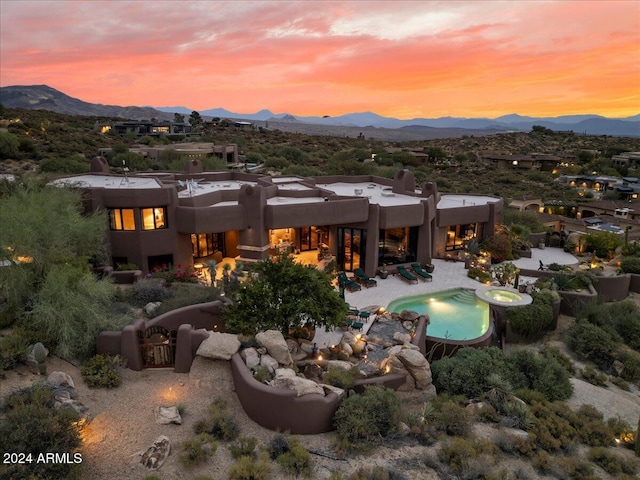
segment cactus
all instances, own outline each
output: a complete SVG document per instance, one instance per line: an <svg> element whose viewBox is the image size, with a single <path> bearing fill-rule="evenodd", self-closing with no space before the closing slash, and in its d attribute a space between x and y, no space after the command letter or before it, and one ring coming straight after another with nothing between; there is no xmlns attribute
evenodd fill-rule
<svg viewBox="0 0 640 480"><path fill-rule="evenodd" d="M39 342L34 345L33 350L33 354L35 359L38 364L39 371L41 375L46 375L46 365L47 351L42 343Z"/></svg>

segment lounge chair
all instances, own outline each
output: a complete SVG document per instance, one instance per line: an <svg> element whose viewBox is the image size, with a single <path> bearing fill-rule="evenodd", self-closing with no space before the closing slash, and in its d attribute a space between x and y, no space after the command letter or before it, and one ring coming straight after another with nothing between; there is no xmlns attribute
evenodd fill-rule
<svg viewBox="0 0 640 480"><path fill-rule="evenodd" d="M346 272L338 272L338 277L339 285L343 287L351 292L361 290L361 286L357 283L347 277Z"/></svg>
<svg viewBox="0 0 640 480"><path fill-rule="evenodd" d="M397 266L397 270L403 280L407 281L409 283L418 283L418 281L417 277L410 272L408 271L406 267L399 265L401 266Z"/></svg>
<svg viewBox="0 0 640 480"><path fill-rule="evenodd" d="M432 275L423 269L419 263L411 263L411 268L416 275L420 278L425 281L432 281Z"/></svg>
<svg viewBox="0 0 640 480"><path fill-rule="evenodd" d="M377 286L377 281L373 279L366 275L362 268L356 268L354 271L355 281L368 288L373 286Z"/></svg>

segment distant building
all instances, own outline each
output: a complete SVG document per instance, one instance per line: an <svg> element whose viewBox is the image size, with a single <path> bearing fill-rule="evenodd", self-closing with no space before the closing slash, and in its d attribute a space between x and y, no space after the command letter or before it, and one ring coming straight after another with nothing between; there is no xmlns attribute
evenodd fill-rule
<svg viewBox="0 0 640 480"><path fill-rule="evenodd" d="M133 134L140 137L145 136L160 137L170 135L188 135L191 131L191 125L187 123L178 123L167 121L155 122L147 121L124 121L126 122L108 123L100 123L96 124L96 128L102 133L112 132L124 135L129 134Z"/></svg>

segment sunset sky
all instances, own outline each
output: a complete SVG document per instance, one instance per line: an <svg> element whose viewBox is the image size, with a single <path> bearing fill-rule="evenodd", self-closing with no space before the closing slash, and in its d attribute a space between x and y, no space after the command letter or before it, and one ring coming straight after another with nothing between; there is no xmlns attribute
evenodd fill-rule
<svg viewBox="0 0 640 480"><path fill-rule="evenodd" d="M252 113L262 109L297 115L333 115L365 111L401 118L453 116L466 117L494 117L511 113L536 116L594 113L616 118L640 114L640 0L568 1L278 1L36 1L0 0L0 86L45 84L87 102L120 105L182 106L197 110L220 107L239 113Z"/></svg>

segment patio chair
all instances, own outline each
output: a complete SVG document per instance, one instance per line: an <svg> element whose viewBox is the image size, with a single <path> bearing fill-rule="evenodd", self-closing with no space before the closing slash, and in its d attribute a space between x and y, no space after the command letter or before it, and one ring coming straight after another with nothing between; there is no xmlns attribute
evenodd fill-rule
<svg viewBox="0 0 640 480"><path fill-rule="evenodd" d="M412 283L418 283L418 281L417 277L410 272L409 272L405 266L399 265L398 267L397 265L397 270L403 280L404 280L411 284Z"/></svg>
<svg viewBox="0 0 640 480"><path fill-rule="evenodd" d="M347 321L347 327L350 329L360 330L363 328L364 324L363 322L357 320L349 319Z"/></svg>
<svg viewBox="0 0 640 480"><path fill-rule="evenodd" d="M356 268L354 271L355 281L368 288L373 286L377 286L377 281L367 276L362 268Z"/></svg>
<svg viewBox="0 0 640 480"><path fill-rule="evenodd" d="M338 277L339 285L352 292L361 290L361 286L356 282L352 280L347 277L346 272L343 271L338 273Z"/></svg>
<svg viewBox="0 0 640 480"><path fill-rule="evenodd" d="M419 263L411 263L411 268L416 275L420 278L425 281L432 281L432 275L423 269Z"/></svg>

